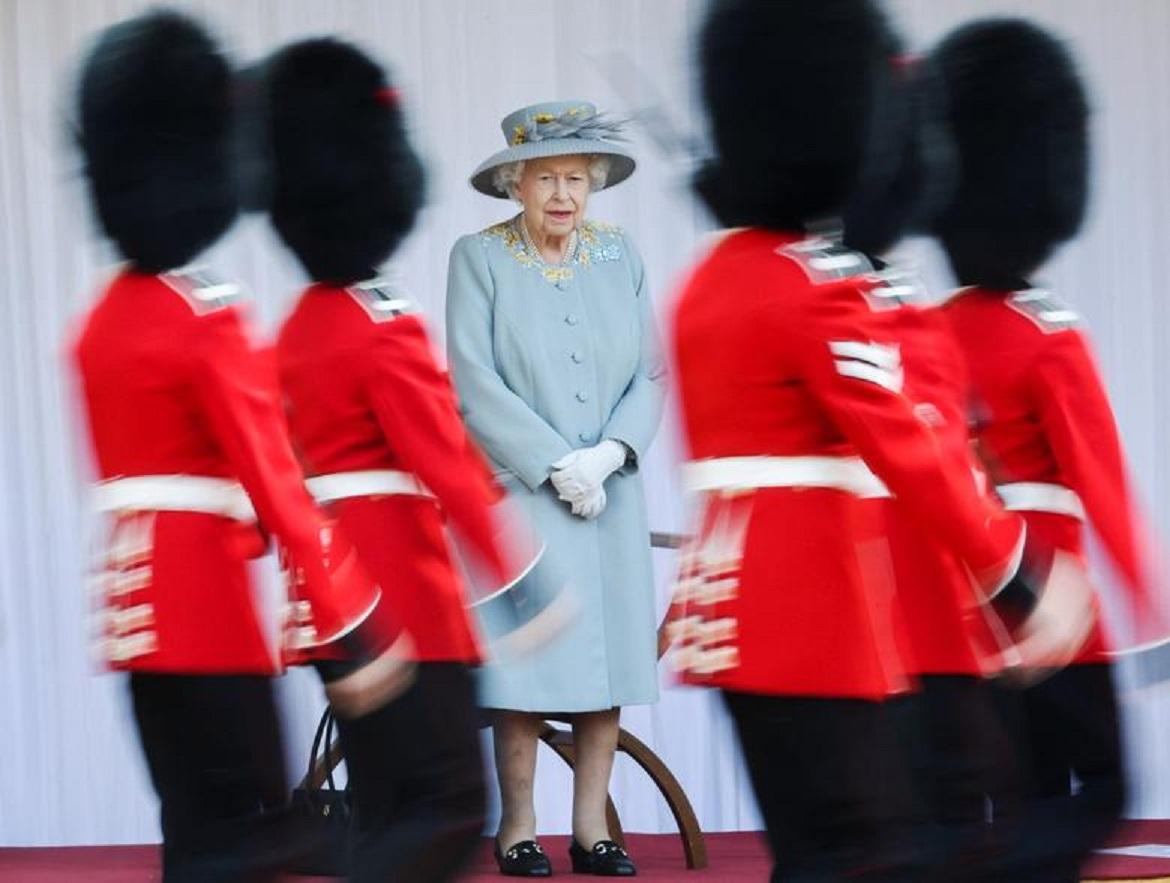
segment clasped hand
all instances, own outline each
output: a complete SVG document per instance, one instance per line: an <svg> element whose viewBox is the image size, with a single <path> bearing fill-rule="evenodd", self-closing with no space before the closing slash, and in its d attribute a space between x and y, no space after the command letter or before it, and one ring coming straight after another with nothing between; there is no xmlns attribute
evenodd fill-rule
<svg viewBox="0 0 1170 883"><path fill-rule="evenodd" d="M595 446L574 450L551 465L553 469L550 479L560 499L570 504L572 513L588 520L597 518L604 509L606 504L604 481L627 461L627 448L620 442L607 438Z"/></svg>

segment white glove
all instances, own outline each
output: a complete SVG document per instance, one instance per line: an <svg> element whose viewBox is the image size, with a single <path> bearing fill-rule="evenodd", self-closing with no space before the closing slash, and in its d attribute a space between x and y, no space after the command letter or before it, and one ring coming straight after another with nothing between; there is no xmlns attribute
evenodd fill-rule
<svg viewBox="0 0 1170 883"><path fill-rule="evenodd" d="M612 439L605 439L596 446L574 450L551 465L555 471L549 476L561 500L572 503L590 496L600 489L606 479L627 461L627 448L621 443Z"/></svg>
<svg viewBox="0 0 1170 883"><path fill-rule="evenodd" d="M604 509L607 503L607 497L604 487L598 487L594 493L572 502L571 507L572 513L581 517L586 520L596 519Z"/></svg>

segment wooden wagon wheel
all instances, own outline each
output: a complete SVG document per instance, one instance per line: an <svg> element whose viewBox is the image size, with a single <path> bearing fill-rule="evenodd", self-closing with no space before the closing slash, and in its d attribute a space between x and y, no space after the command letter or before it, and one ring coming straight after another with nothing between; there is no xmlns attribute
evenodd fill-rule
<svg viewBox="0 0 1170 883"><path fill-rule="evenodd" d="M665 764L646 744L624 729L620 728L617 749L629 755L648 775L664 798L676 822L682 840L686 864L689 869L701 869L707 867L708 861L704 838L692 806L677 779ZM538 737L572 770L575 765L575 751L571 730L557 728L546 721ZM343 759L340 743L330 745L328 756L318 761L300 783L300 788L317 789L324 784L329 774ZM611 797L607 795L607 823L611 837L624 848L625 840L619 815ZM666 533L652 533L650 539L651 546L656 548L677 549L686 541L684 536Z"/></svg>

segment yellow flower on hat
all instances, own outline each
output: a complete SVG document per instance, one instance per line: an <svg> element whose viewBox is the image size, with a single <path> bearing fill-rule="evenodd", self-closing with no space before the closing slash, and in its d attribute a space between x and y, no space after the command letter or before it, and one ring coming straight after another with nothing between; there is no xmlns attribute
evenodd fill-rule
<svg viewBox="0 0 1170 883"><path fill-rule="evenodd" d="M555 115L548 113L538 113L533 118L536 123L541 124L546 124L552 122L556 119Z"/></svg>
<svg viewBox="0 0 1170 883"><path fill-rule="evenodd" d="M511 141L512 146L517 146L527 142L527 136L525 127L522 125L516 125L513 130L513 135Z"/></svg>

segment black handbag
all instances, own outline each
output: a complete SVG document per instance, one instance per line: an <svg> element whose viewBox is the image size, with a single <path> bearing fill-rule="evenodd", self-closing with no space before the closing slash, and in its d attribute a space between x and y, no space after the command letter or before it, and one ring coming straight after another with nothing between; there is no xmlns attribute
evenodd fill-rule
<svg viewBox="0 0 1170 883"><path fill-rule="evenodd" d="M307 833L311 845L290 870L295 873L316 876L347 876L350 870L351 806L349 788L337 789L330 758L333 749L334 721L331 708L327 707L320 720L312 744L305 778L292 793L292 805ZM313 787L314 773L319 762L327 771L324 779L318 787Z"/></svg>

